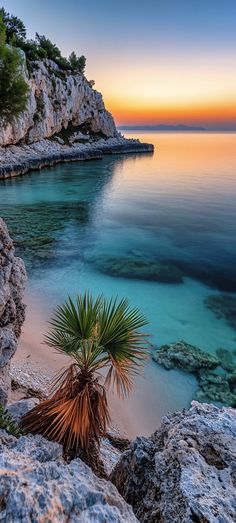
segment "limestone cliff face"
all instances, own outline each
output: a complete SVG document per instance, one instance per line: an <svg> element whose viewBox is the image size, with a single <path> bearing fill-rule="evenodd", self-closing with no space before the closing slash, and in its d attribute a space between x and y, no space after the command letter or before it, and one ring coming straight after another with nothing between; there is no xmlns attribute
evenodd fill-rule
<svg viewBox="0 0 236 523"><path fill-rule="evenodd" d="M0 403L5 405L10 387L10 377L9 372L10 360L16 351L17 345L17 340L20 334L22 325L24 320L24 312L25 308L22 302L24 288L26 280L26 273L23 261L19 258L15 257L13 244L5 224L0 217Z"/></svg>
<svg viewBox="0 0 236 523"><path fill-rule="evenodd" d="M117 135L115 124L112 115L105 108L101 94L92 88L90 84L83 74L79 74L73 75L68 72L62 71L52 60L46 59L43 61L37 61L33 63L30 76L24 64L23 69L23 73L29 84L30 89L28 97L28 102L26 111L16 119L12 125L8 125L5 129L0 127L0 146L4 146L12 144L17 144L21 141L32 143L50 137L56 133L60 132L62 128L67 128L69 124L77 127L82 125L86 125L87 129L92 132L101 134L107 137L113 137Z"/></svg>

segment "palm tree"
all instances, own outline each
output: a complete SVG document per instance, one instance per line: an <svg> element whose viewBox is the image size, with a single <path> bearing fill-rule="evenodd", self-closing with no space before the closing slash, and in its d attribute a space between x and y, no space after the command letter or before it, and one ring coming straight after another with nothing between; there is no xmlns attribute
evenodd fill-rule
<svg viewBox="0 0 236 523"><path fill-rule="evenodd" d="M141 315L138 309L131 308L127 299L119 301L115 299L107 300L102 296L94 300L88 292L72 301L71 297L63 306L58 306L50 323L52 328L45 338L46 345L70 356L74 362L56 378L52 397L39 404L24 416L21 425L24 429L32 433L40 433L49 439L56 441L62 444L66 452L71 451L78 455L79 449L87 456L98 443L101 436L105 434L110 419L109 415L107 397L107 389L111 386L115 386L118 395L123 397L129 394L132 387L134 375L138 373L146 356L145 345L145 335L137 330L147 324L145 317Z"/></svg>

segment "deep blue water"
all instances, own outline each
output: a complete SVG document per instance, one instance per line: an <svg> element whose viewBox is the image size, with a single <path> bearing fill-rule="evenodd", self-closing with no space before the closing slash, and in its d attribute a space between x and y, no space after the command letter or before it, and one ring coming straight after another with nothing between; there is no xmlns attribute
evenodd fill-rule
<svg viewBox="0 0 236 523"><path fill-rule="evenodd" d="M33 297L39 307L51 311L52 307L70 294L89 288L94 294L102 292L106 295L128 296L133 305L140 306L150 321L149 329L153 343L159 344L183 339L213 353L220 345L232 351L236 344L236 332L222 319L217 319L203 302L207 296L224 292L235 295L236 289L236 134L191 133L187 134L156 133L138 136L143 140L155 143L155 154L106 157L100 161L66 164L0 183L0 214L7 222L20 255L24 257L28 271L28 301ZM187 406L194 393L196 385L193 377L177 372L166 372L151 361L146 370L145 378L137 382L133 396L127 406L127 416L135 414L141 421L133 424L132 432L150 432L166 410ZM136 262L168 265L170 276L176 269L183 279L182 283L167 283L167 275L164 284L153 280L148 271L140 278L134 279L133 266L127 265L126 276L118 276L116 263L121 257L123 265Z"/></svg>

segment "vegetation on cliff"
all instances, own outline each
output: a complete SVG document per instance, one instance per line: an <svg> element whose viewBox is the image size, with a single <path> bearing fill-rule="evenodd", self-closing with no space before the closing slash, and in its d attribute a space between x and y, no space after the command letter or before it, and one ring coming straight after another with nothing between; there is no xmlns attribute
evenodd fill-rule
<svg viewBox="0 0 236 523"><path fill-rule="evenodd" d="M7 28L4 23L0 12L0 118L3 125L11 122L11 121L25 110L27 102L27 95L29 88L21 72L22 57L19 50L7 44Z"/></svg>
<svg viewBox="0 0 236 523"><path fill-rule="evenodd" d="M18 47L24 51L28 62L47 58L53 60L61 69L84 73L86 62L86 58L83 56L76 56L76 53L73 51L68 59L62 56L59 48L43 35L36 33L35 40L28 40L27 35L26 28L22 20L17 17L6 12L5 8L0 8L0 16L5 27L6 43L12 46Z"/></svg>
<svg viewBox="0 0 236 523"><path fill-rule="evenodd" d="M85 72L86 59L83 55L78 57L74 51L70 55L68 59L62 56L59 48L43 35L36 33L35 40L28 40L25 26L22 20L17 17L6 12L5 8L1 8L0 11L0 122L4 126L10 123L26 109L29 89L29 86L24 76L23 69L24 55L25 53L28 72L30 76L34 68L34 62L48 58L56 63L60 69L76 74Z"/></svg>

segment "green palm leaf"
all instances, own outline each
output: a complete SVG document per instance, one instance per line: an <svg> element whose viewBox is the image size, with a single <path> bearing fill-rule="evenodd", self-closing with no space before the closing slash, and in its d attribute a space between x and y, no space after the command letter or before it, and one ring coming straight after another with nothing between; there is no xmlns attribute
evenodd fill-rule
<svg viewBox="0 0 236 523"><path fill-rule="evenodd" d="M50 322L52 328L45 338L47 345L67 354L75 359L78 366L91 372L96 372L102 367L106 367L107 371L106 380L107 385L115 384L119 393L125 394L131 389L133 377L138 371L146 356L146 348L145 335L139 330L147 324L147 320L140 312L138 308L132 308L126 298L118 300L118 298L107 300L101 295L94 301L90 293L86 292L82 295L77 296L75 302L69 297L65 304L57 307L54 316Z"/></svg>

